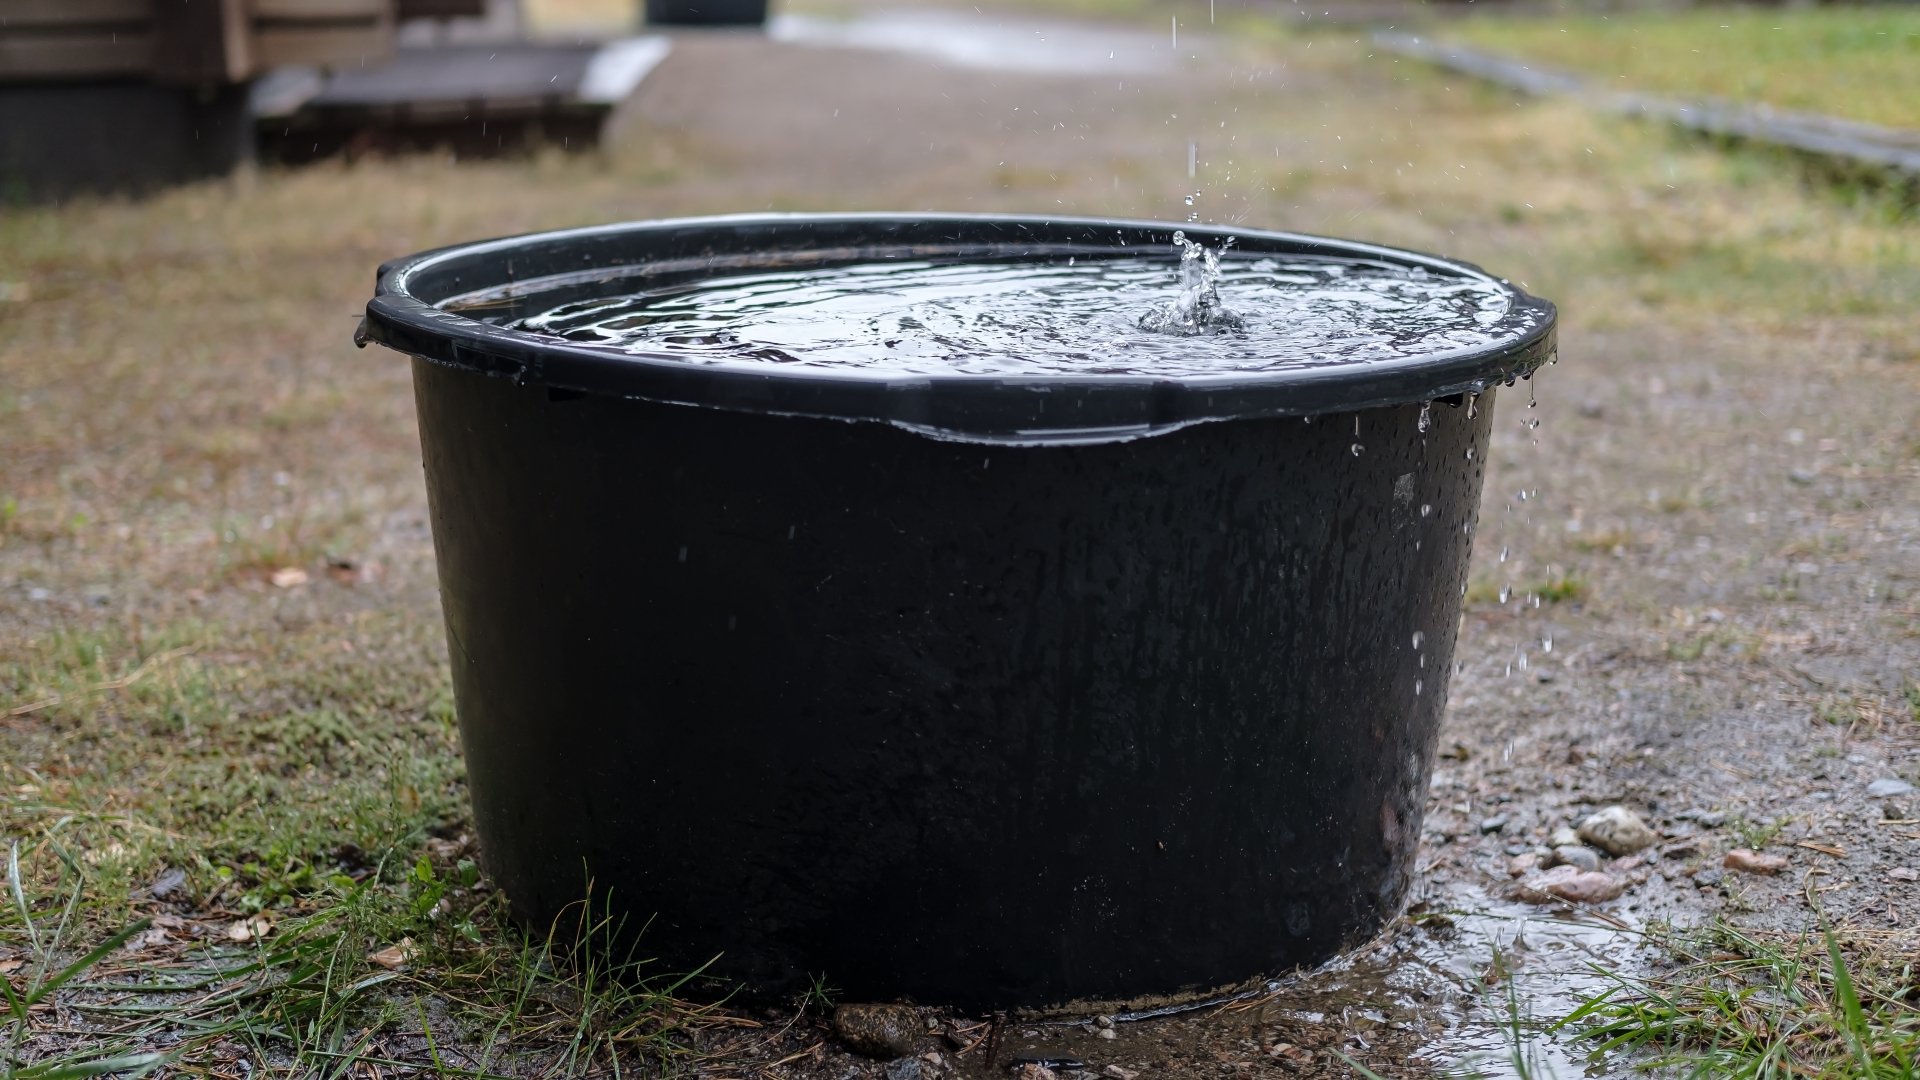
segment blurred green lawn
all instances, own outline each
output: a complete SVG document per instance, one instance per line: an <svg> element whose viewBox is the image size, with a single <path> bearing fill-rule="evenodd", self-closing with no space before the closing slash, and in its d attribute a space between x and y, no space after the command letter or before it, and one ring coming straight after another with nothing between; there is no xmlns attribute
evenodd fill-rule
<svg viewBox="0 0 1920 1080"><path fill-rule="evenodd" d="M1455 40L1606 78L1619 88L1744 100L1896 127L1920 129L1920 5L1786 9L1709 8L1680 12L1638 12L1532 20L1479 18L1450 27L1446 35Z"/></svg>

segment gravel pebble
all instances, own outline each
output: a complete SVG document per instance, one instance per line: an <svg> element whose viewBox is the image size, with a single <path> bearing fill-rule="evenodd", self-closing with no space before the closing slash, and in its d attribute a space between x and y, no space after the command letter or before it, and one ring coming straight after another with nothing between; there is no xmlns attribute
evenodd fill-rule
<svg viewBox="0 0 1920 1080"><path fill-rule="evenodd" d="M1571 866L1583 871L1599 871L1601 862L1600 854L1591 849L1580 845L1564 845L1554 849L1546 864L1548 867L1563 866Z"/></svg>
<svg viewBox="0 0 1920 1080"><path fill-rule="evenodd" d="M834 1010L833 1021L835 1033L847 1047L857 1052L878 1058L899 1058L913 1053L925 1031L925 1022L919 1010L910 1006L894 1005L843 1005Z"/></svg>
<svg viewBox="0 0 1920 1080"><path fill-rule="evenodd" d="M1606 873L1583 871L1576 867L1563 865L1517 883L1509 893L1515 899L1530 903L1543 904L1564 901L1579 903L1598 903L1616 898L1623 893L1625 886L1619 879Z"/></svg>
<svg viewBox="0 0 1920 1080"><path fill-rule="evenodd" d="M1660 838L1637 814L1623 806L1616 805L1607 807L1585 818L1576 829L1581 840L1610 854L1617 856L1631 854L1650 846Z"/></svg>
<svg viewBox="0 0 1920 1080"><path fill-rule="evenodd" d="M1784 856L1759 853L1743 848L1730 850L1721 862L1725 868L1745 873L1770 876L1778 873L1788 867L1788 859Z"/></svg>

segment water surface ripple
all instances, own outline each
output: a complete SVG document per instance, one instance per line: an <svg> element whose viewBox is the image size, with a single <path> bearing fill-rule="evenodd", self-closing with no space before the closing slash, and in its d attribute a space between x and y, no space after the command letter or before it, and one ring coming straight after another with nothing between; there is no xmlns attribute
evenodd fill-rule
<svg viewBox="0 0 1920 1080"><path fill-rule="evenodd" d="M1273 371L1352 364L1486 347L1512 335L1512 326L1498 327L1511 305L1510 292L1495 282L1385 264L1233 255L1220 260L1219 298L1240 324L1193 336L1151 332L1140 320L1180 292L1176 261L1160 256L956 263L893 261L682 280L644 291L570 302L519 321L519 329L648 354L675 354L695 363L757 363L860 370L883 375L1137 375L1175 377Z"/></svg>

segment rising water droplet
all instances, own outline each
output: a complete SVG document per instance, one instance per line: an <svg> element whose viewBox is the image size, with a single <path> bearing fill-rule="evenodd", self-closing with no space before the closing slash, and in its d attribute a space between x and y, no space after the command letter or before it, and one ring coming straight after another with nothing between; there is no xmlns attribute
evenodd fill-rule
<svg viewBox="0 0 1920 1080"><path fill-rule="evenodd" d="M1356 457L1361 456L1364 450L1364 446L1359 443L1353 443L1350 448L1351 454Z"/></svg>
<svg viewBox="0 0 1920 1080"><path fill-rule="evenodd" d="M1172 238L1180 253L1178 272L1180 292L1175 299L1141 317L1138 326L1149 331L1187 336L1213 336L1241 330L1245 324L1240 316L1227 309L1219 298L1220 255L1232 245L1232 237L1226 238L1218 252L1188 239L1183 231L1176 231Z"/></svg>

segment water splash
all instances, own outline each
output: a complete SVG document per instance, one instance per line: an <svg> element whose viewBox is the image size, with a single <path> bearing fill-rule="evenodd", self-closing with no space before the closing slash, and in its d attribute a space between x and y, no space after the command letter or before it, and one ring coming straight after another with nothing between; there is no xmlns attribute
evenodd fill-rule
<svg viewBox="0 0 1920 1080"><path fill-rule="evenodd" d="M1168 262L1162 253L978 263L905 260L759 271L690 279L670 278L637 293L627 278L601 294L571 286L553 293L515 295L507 309L485 321L589 345L706 364L797 365L908 374L1123 374L1167 377L1306 369L1423 356L1441 350L1485 348L1504 336L1493 328L1509 313L1509 298L1495 286L1476 280L1341 260L1255 255L1182 243L1178 293L1168 287Z"/></svg>
<svg viewBox="0 0 1920 1080"><path fill-rule="evenodd" d="M1241 317L1226 309L1219 296L1220 253L1232 245L1232 237L1226 240L1219 251L1210 250L1201 244L1187 239L1184 231L1175 231L1173 241L1180 250L1179 279L1180 293L1174 300L1143 315L1137 324L1145 331L1186 336L1213 336L1243 330L1244 324Z"/></svg>

